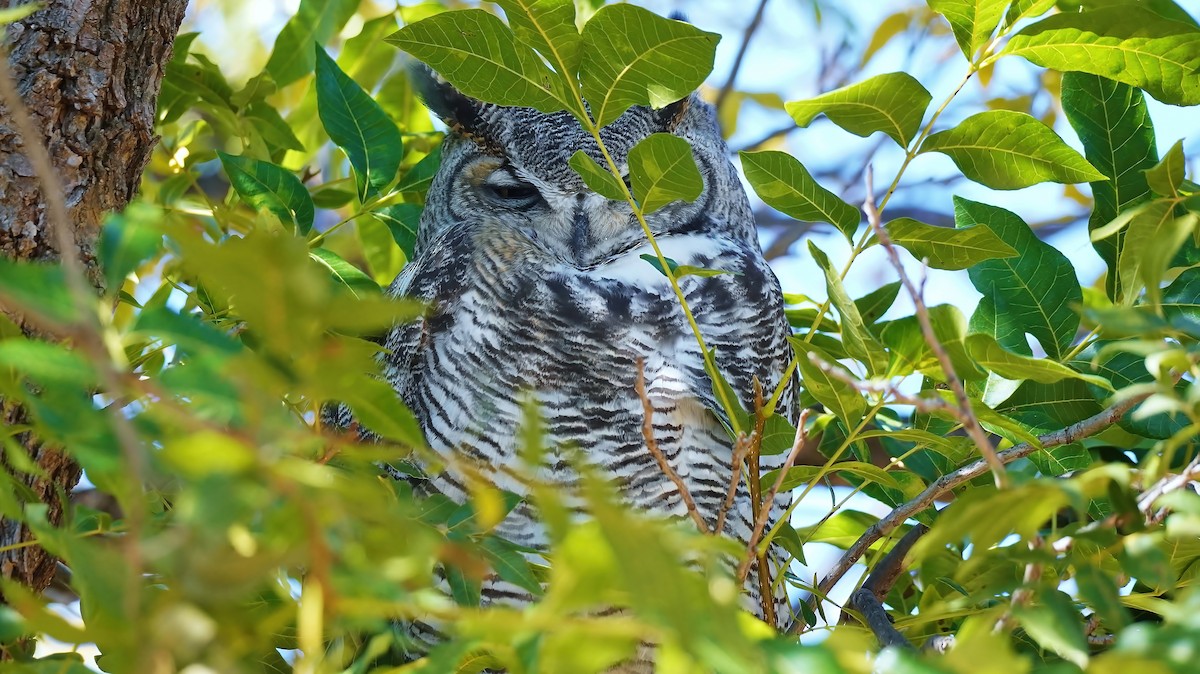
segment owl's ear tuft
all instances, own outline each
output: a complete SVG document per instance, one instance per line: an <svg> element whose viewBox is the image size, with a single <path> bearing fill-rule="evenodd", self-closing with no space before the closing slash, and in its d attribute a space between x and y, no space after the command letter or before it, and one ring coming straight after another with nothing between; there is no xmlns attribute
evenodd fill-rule
<svg viewBox="0 0 1200 674"><path fill-rule="evenodd" d="M692 96L690 95L656 111L656 114L660 128L667 133L672 133L683 119L686 114L691 103Z"/></svg>
<svg viewBox="0 0 1200 674"><path fill-rule="evenodd" d="M476 140L483 138L483 124L482 112L484 103L464 94L430 68L415 61L409 68L409 76L415 90L426 106L446 124L451 131Z"/></svg>

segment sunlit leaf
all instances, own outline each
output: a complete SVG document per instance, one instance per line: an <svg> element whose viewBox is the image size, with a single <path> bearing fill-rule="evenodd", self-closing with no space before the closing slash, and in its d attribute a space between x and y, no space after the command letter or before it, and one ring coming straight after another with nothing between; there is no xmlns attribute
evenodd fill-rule
<svg viewBox="0 0 1200 674"><path fill-rule="evenodd" d="M969 179L995 189L1018 189L1043 182L1075 183L1106 179L1096 169L1074 150L1065 144L1052 129L1028 114L1005 110L993 110L972 115L955 127L929 136L921 146L920 152L938 152L948 155Z"/></svg>
<svg viewBox="0 0 1200 674"><path fill-rule="evenodd" d="M887 223L886 229L892 241L908 250L917 258L927 260L930 267L941 269L956 270L965 269L985 260L1017 256L1017 251L1007 244L988 228L978 226L954 229L929 225L911 218L901 218Z"/></svg>
<svg viewBox="0 0 1200 674"><path fill-rule="evenodd" d="M1145 178L1150 188L1154 193L1164 196L1177 196L1184 179L1185 165L1186 161L1183 150L1183 140L1176 142L1158 164L1145 170Z"/></svg>
<svg viewBox="0 0 1200 674"><path fill-rule="evenodd" d="M1111 389L1112 385L1102 377L1081 373L1054 360L1033 358L1007 351L1001 347L991 335L975 334L966 337L966 349L979 365L1003 377L1014 380L1027 379L1043 383L1051 383L1068 377L1079 379L1098 386Z"/></svg>
<svg viewBox="0 0 1200 674"><path fill-rule="evenodd" d="M233 187L244 200L254 208L269 211L282 222L292 224L299 235L307 234L312 228L315 212L311 197L301 181L292 173L277 165L243 156L234 156L219 152L217 153Z"/></svg>
<svg viewBox="0 0 1200 674"><path fill-rule="evenodd" d="M786 153L777 151L739 152L746 178L760 198L770 206L796 220L827 222L838 228L848 239L852 239L861 219L860 212L817 183L799 161Z"/></svg>
<svg viewBox="0 0 1200 674"><path fill-rule="evenodd" d="M297 13L286 23L276 40L265 69L279 86L286 86L313 71L315 65L314 44L325 44L346 24L358 8L359 0L301 0Z"/></svg>
<svg viewBox="0 0 1200 674"><path fill-rule="evenodd" d="M809 252L824 274L826 282L826 289L832 305L836 308L840 317L841 339L848 353L866 365L870 373L875 374L885 370L888 360L883 348L868 329L856 305L849 296L838 273L831 265L826 254L810 240L808 244Z"/></svg>
<svg viewBox="0 0 1200 674"><path fill-rule="evenodd" d="M372 212L374 216L383 222L389 229L395 241L404 253L407 259L412 259L417 235L422 208L418 205L404 203L391 206Z"/></svg>
<svg viewBox="0 0 1200 674"><path fill-rule="evenodd" d="M700 85L711 71L719 35L701 30L684 22L663 18L643 8L628 4L615 4L602 7L584 26L581 71L582 90L597 125L603 127L613 122L631 106L641 105L660 108L686 97Z"/></svg>
<svg viewBox="0 0 1200 674"><path fill-rule="evenodd" d="M929 0L928 4L935 11L944 15L950 24L956 40L969 61L973 59L975 54L991 37L1009 5L1008 0Z"/></svg>
<svg viewBox="0 0 1200 674"><path fill-rule="evenodd" d="M866 400L851 384L828 373L811 360L810 354L814 355L830 366L853 378L849 371L815 347L794 338L791 343L797 352L798 365L806 390L832 413L852 428L861 420L866 410Z"/></svg>
<svg viewBox="0 0 1200 674"><path fill-rule="evenodd" d="M1018 54L1038 65L1062 71L1086 72L1140 88L1162 102L1178 105L1200 105L1200 30L1194 25L1168 19L1140 5L1124 4L1081 12L1065 12L1053 15L1025 28L1011 38L1001 54Z"/></svg>
<svg viewBox="0 0 1200 674"><path fill-rule="evenodd" d="M905 73L896 72L875 76L864 81L805 100L789 102L785 108L799 126L807 127L817 115L824 114L833 122L849 132L865 137L876 131L881 131L905 148L918 130L932 96L916 79Z"/></svg>
<svg viewBox="0 0 1200 674"><path fill-rule="evenodd" d="M650 213L672 202L680 200L691 202L697 198L703 189L703 180L696 165L690 144L684 138L664 133L655 133L642 140L628 152L629 172L634 194L644 213Z"/></svg>
<svg viewBox="0 0 1200 674"><path fill-rule="evenodd" d="M569 161L569 165L583 180L588 187L598 194L612 200L625 200L624 191L617 179L612 173L601 166L582 150L577 150Z"/></svg>
<svg viewBox="0 0 1200 674"><path fill-rule="evenodd" d="M437 14L403 27L385 40L428 65L468 96L499 104L532 107L545 112L555 112L570 107L572 103L561 95L557 77L526 44L518 41L512 31L495 15L478 8Z"/></svg>
<svg viewBox="0 0 1200 674"><path fill-rule="evenodd" d="M963 227L981 224L990 228L1013 249L1019 252L1018 256L981 262L969 269L970 281L992 306L994 324L989 332L1004 346L1011 349L1010 342L1014 335L1022 337L1026 333L1032 334L1051 358L1058 360L1065 354L1076 335L1080 320L1075 307L1082 302L1082 293L1072 265L1062 253L1037 238L1029 227L1015 214L1004 209L955 197L956 226Z"/></svg>
<svg viewBox="0 0 1200 674"><path fill-rule="evenodd" d="M356 297L365 296L379 292L379 287L371 278L356 267L331 251L324 248L318 247L310 250L310 257L323 267L327 269L335 281L345 287Z"/></svg>
<svg viewBox="0 0 1200 674"><path fill-rule="evenodd" d="M1116 218L1118 214L1148 199L1150 195L1144 170L1154 165L1157 155L1154 131L1142 93L1131 86L1086 73L1068 72L1063 75L1061 100L1066 116L1082 141L1087 159L1101 172L1114 178L1090 182L1095 203L1088 223L1089 231L1093 232ZM1118 281L1117 265L1124 243L1125 234L1121 232L1116 237L1093 240L1093 246L1105 261L1109 271L1107 282L1110 298L1119 298L1122 294Z"/></svg>
<svg viewBox="0 0 1200 674"><path fill-rule="evenodd" d="M378 104L352 79L344 73L319 45L316 49L316 90L318 114L331 140L345 151L358 177L362 197L383 189L394 179L403 154L403 146L399 130Z"/></svg>

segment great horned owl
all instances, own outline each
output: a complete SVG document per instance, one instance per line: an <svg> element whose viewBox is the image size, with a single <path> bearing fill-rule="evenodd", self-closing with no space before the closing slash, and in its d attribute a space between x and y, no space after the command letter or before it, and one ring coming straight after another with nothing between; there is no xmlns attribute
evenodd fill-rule
<svg viewBox="0 0 1200 674"><path fill-rule="evenodd" d="M664 275L640 256L652 250L629 205L591 191L567 163L578 149L604 165L597 143L570 114L488 104L469 98L425 71L414 75L427 105L449 125L441 165L429 191L412 260L390 288L392 294L427 301L432 309L424 319L397 326L385 339L384 375L416 416L434 453L457 457L424 485L461 503L468 498L466 477L454 468L465 458L500 488L522 495L528 490L507 471L517 467L518 438L529 396L539 402L548 446L573 446L612 479L626 502L638 509L682 518L688 515L679 491L648 450L643 434L644 410L634 386L641 360L657 445L690 491L701 516L712 527L730 484L732 447L696 340ZM647 216L663 254L679 263L730 272L710 277L688 276L679 281L718 365L747 409L751 409L755 377L769 394L780 381L791 357L779 283L761 254L749 203L720 136L712 107L694 95L660 110L635 106L599 133L616 163L623 168L630 148L654 132L672 133L690 142L705 187L694 203L674 202ZM521 504L498 527L500 536L534 549L546 546L546 534L528 505ZM750 537L755 515L744 476L723 532L744 543ZM768 556L778 621L789 616L782 574L786 554L774 548ZM496 578L483 585L483 603L529 601L526 591ZM579 478L565 461L541 477L568 487ZM747 581L748 607L762 617L757 567ZM793 382L788 382L778 410L794 418ZM773 506L772 523L781 515L790 498L782 493ZM764 470L777 466L781 457L763 457ZM430 627L423 636L419 625L415 637L437 639Z"/></svg>

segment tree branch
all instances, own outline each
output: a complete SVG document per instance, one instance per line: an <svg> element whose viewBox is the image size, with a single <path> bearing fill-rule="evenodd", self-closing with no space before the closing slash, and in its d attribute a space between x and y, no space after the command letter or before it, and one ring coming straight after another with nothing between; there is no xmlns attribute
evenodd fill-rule
<svg viewBox="0 0 1200 674"><path fill-rule="evenodd" d="M868 550L877 541L916 514L932 506L939 497L959 486L988 472L989 464L982 459L942 476L931 484L915 498L897 507L865 531L847 550L817 586L818 591L808 600L811 605L827 594ZM1038 437L1041 447L1023 443L998 453L998 459L1006 464L1029 455L1040 449L1047 449L1072 443L1097 434L1115 423L1125 414L1152 394L1146 393L1136 395L1114 404L1097 414L1067 427ZM796 622L792 630L804 627Z"/></svg>
<svg viewBox="0 0 1200 674"><path fill-rule="evenodd" d="M671 466L658 446L654 435L653 422L653 406L649 399L645 385L644 370L644 360L640 357L637 361L637 377L635 387L643 406L644 414L642 429L643 437L647 448L654 458L662 471L675 485L686 507L688 513L700 531L711 534L711 530L700 514L693 498L686 485L678 474Z"/></svg>
<svg viewBox="0 0 1200 674"><path fill-rule="evenodd" d="M957 375L951 359L934 331L928 310L923 300L922 293L914 285L907 274L891 239L881 222L881 215L874 202L872 171L868 166L866 173L866 196L864 207L868 222L885 250L902 283L914 302L916 315L925 340L937 358L948 383L957 401L957 416L971 439L992 470L998 489L1007 485L1006 471L975 415L961 379Z"/></svg>
<svg viewBox="0 0 1200 674"><path fill-rule="evenodd" d="M768 0L761 0L756 11L746 28L738 51L733 63L729 74L725 82L722 86L714 102L714 108L719 112L732 90L748 49L749 45L754 34L760 26Z"/></svg>

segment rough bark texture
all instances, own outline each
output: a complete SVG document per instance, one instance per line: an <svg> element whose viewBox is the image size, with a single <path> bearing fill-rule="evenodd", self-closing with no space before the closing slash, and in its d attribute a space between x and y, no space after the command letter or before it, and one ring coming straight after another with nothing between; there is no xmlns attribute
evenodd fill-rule
<svg viewBox="0 0 1200 674"><path fill-rule="evenodd" d="M188 1L178 0L43 0L44 8L7 28L6 44L12 76L58 172L78 246L71 254L83 261L95 283L99 283L94 252L97 232L105 212L122 209L137 191L141 173L157 140L153 132L156 103L166 64ZM44 195L6 109L0 106L0 254L23 260L54 260L58 255L46 216ZM17 522L0 519L0 574L41 592L54 576L55 561L35 545L16 549L7 548L28 540L28 532ZM60 520L66 495L79 479L79 469L67 455L44 447L27 433L17 437L46 475L44 480L19 475L50 508L52 522ZM24 410L0 400L0 419L7 427L24 422ZM0 9L25 2L0 0Z"/></svg>

